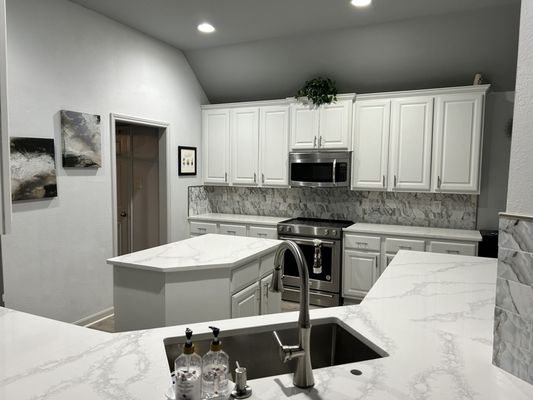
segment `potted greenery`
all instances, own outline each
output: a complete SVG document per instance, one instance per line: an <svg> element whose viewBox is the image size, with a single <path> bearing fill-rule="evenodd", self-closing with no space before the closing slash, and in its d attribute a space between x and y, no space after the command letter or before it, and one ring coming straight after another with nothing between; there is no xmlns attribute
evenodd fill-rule
<svg viewBox="0 0 533 400"><path fill-rule="evenodd" d="M306 81L303 87L298 90L296 97L299 101L304 98L311 102L314 106L318 107L323 104L329 104L337 100L337 90L335 81L329 78L324 78L318 77L313 79Z"/></svg>

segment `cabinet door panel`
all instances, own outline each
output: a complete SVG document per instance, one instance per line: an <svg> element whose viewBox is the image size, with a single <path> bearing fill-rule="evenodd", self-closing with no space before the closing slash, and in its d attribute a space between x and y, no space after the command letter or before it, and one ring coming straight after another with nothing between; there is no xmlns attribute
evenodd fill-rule
<svg viewBox="0 0 533 400"><path fill-rule="evenodd" d="M281 312L281 292L274 293L269 291L270 286L272 277L272 274L261 280L261 315L277 313Z"/></svg>
<svg viewBox="0 0 533 400"><path fill-rule="evenodd" d="M318 147L326 149L343 149L348 150L349 146L352 105L352 101L345 100L326 105L321 106L319 110L319 136Z"/></svg>
<svg viewBox="0 0 533 400"><path fill-rule="evenodd" d="M205 110L203 114L202 126L204 146L204 182L209 183L228 183L229 157L229 110Z"/></svg>
<svg viewBox="0 0 533 400"><path fill-rule="evenodd" d="M262 186L288 186L288 168L289 106L273 106L261 108L260 121L260 182Z"/></svg>
<svg viewBox="0 0 533 400"><path fill-rule="evenodd" d="M237 184L256 185L258 177L259 137L259 108L244 108L231 110L231 122L230 126L231 132L232 153L231 157L232 161L232 183Z"/></svg>
<svg viewBox="0 0 533 400"><path fill-rule="evenodd" d="M343 285L343 297L356 298L363 298L373 285L378 276L379 258L380 257L378 253L370 253L347 250L344 252Z"/></svg>
<svg viewBox="0 0 533 400"><path fill-rule="evenodd" d="M353 181L352 186L356 189L370 189L385 190L388 172L389 143L390 123L390 100L364 100L355 102L354 123L353 174Z"/></svg>
<svg viewBox="0 0 533 400"><path fill-rule="evenodd" d="M435 164L433 184L436 191L449 192L459 192L474 193L479 192L479 178L482 135L483 101L483 94L473 93L475 94L459 94L438 96L436 100L435 137L434 153Z"/></svg>
<svg viewBox="0 0 533 400"><path fill-rule="evenodd" d="M312 149L317 147L318 143L319 121L319 111L307 105L297 104L291 104L291 147L293 150L304 149Z"/></svg>
<svg viewBox="0 0 533 400"><path fill-rule="evenodd" d="M237 293L232 296L232 310L231 317L236 318L252 316L259 315L260 311L260 294L259 283L257 282Z"/></svg>
<svg viewBox="0 0 533 400"><path fill-rule="evenodd" d="M433 97L414 97L392 100L391 121L391 132L392 138L391 161L392 161L389 187L393 190L430 191L433 112Z"/></svg>

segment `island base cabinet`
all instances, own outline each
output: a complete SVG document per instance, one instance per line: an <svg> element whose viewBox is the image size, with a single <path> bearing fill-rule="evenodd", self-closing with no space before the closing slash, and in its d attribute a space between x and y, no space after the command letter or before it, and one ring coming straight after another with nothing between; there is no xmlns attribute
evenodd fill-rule
<svg viewBox="0 0 533 400"><path fill-rule="evenodd" d="M343 297L355 299L360 299L364 297L377 279L380 255L379 253L361 252L359 251L347 250L344 252L343 285Z"/></svg>
<svg viewBox="0 0 533 400"><path fill-rule="evenodd" d="M272 274L261 280L261 315L277 313L281 312L281 292L270 292L271 281L272 279Z"/></svg>
<svg viewBox="0 0 533 400"><path fill-rule="evenodd" d="M231 317L234 318L246 317L259 315L260 313L261 300L259 283L256 282L248 287L233 295L231 301L232 304L231 309Z"/></svg>

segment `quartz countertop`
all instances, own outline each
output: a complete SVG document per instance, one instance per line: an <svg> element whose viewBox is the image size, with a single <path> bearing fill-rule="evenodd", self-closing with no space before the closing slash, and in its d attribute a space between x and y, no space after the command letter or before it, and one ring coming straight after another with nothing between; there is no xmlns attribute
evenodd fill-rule
<svg viewBox="0 0 533 400"><path fill-rule="evenodd" d="M464 256L400 251L360 305L311 310L311 318L337 318L390 354L386 358L314 370L316 386L311 390L294 389L291 374L248 381L253 390L252 399L269 400L287 399L298 400L311 399L420 400L424 399L529 400L533 398L533 386L491 365L493 319L497 260ZM183 335L186 325L113 334L103 333L0 307L0 398L7 400L51 399L58 400L165 399L163 394L171 383L163 343L164 338ZM197 334L207 333L211 324L225 330L297 321L298 312L287 313L187 325ZM355 376L349 373L352 368L358 368L363 375Z"/></svg>
<svg viewBox="0 0 533 400"><path fill-rule="evenodd" d="M342 230L345 232L350 233L356 233L399 236L406 237L420 237L434 239L452 240L474 242L480 242L482 239L481 234L476 230L453 229L411 226L377 224L361 223L356 223Z"/></svg>
<svg viewBox="0 0 533 400"><path fill-rule="evenodd" d="M253 215L233 214L212 213L202 214L187 217L189 221L204 221L209 222L211 221L225 223L230 223L253 224L262 225L275 226L279 223L290 218L285 217L281 217L263 216Z"/></svg>
<svg viewBox="0 0 533 400"><path fill-rule="evenodd" d="M212 234L207 234L188 239L108 259L106 263L118 266L163 272L171 272L220 268L233 268L275 250L282 241L271 239Z"/></svg>

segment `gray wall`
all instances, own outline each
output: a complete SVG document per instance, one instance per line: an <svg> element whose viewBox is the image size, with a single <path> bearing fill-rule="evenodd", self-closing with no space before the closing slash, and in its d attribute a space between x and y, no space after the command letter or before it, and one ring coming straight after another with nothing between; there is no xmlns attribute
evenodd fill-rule
<svg viewBox="0 0 533 400"><path fill-rule="evenodd" d="M514 102L514 92L489 92L486 98L485 119L482 162L481 189L478 204L477 229L483 229L498 230L499 213L505 211L506 207L511 140L509 123L513 116Z"/></svg>
<svg viewBox="0 0 533 400"><path fill-rule="evenodd" d="M112 306L112 270L104 261L112 255L112 212L111 159L110 114L114 113L169 123L168 165L170 204L168 221L171 227L171 242L185 238L187 229L184 223L187 212L187 187L200 181L201 171L197 177L178 178L177 146L182 145L201 146L201 117L200 104L205 103L206 97L187 61L180 51L73 3L63 0L8 0L8 23L9 111L11 136L55 138L58 182L58 198L15 204L13 208L12 232L2 238L2 246L6 305L11 308L66 321L76 321ZM59 113L61 109L99 114L102 118L102 168L81 170L63 169L60 162L61 144Z"/></svg>
<svg viewBox="0 0 533 400"><path fill-rule="evenodd" d="M212 103L222 102L280 98L293 95L306 79L321 74L337 80L339 91L357 93L463 85L472 83L474 73L481 72L493 83L493 90L502 91L514 90L517 53L519 10L517 4L455 14L413 19L397 22L288 38L276 39L191 51L185 53Z"/></svg>

